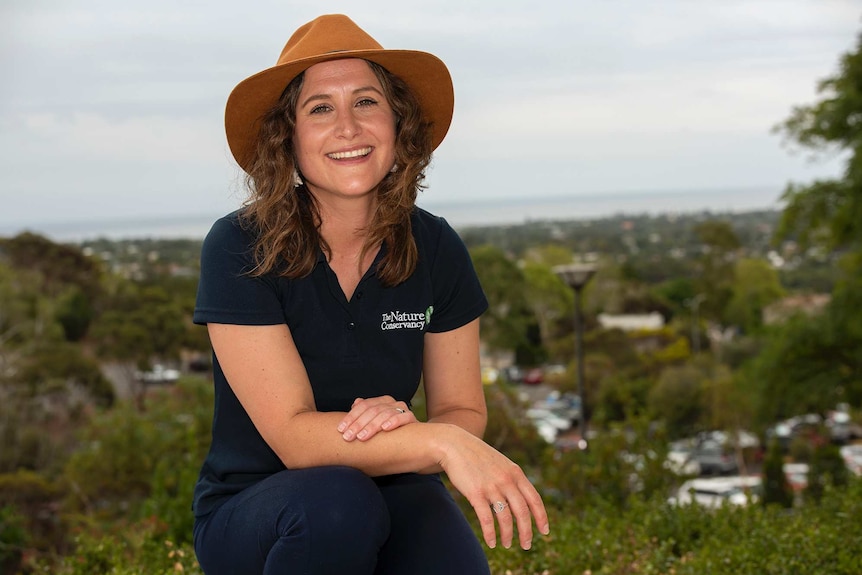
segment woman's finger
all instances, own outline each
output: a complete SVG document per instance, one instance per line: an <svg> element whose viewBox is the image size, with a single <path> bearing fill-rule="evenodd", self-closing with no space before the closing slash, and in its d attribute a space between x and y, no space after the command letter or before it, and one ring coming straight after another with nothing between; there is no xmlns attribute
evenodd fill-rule
<svg viewBox="0 0 862 575"><path fill-rule="evenodd" d="M390 396L380 396L371 398L359 398L355 399L351 407L350 411L346 414L337 427L338 433L343 433L363 415L368 410L377 405L394 403L396 401Z"/></svg>
<svg viewBox="0 0 862 575"><path fill-rule="evenodd" d="M496 535L494 515L484 496L478 496L475 501L471 500L471 504L475 510L484 539L489 548L496 548Z"/></svg>
<svg viewBox="0 0 862 575"><path fill-rule="evenodd" d="M499 529L500 537L500 541L504 548L510 549L514 535L514 530L512 512L508 503L503 496L495 497L490 506L495 515Z"/></svg>
<svg viewBox="0 0 862 575"><path fill-rule="evenodd" d="M528 507L529 513L533 518L539 532L543 535L548 535L550 531L548 516L542 498L531 482L525 476L519 483L520 491Z"/></svg>
<svg viewBox="0 0 862 575"><path fill-rule="evenodd" d="M406 424L417 421L411 411L398 407L387 407L381 409L377 416L372 419L356 432L356 436L358 440L366 441L370 439L380 431L389 431Z"/></svg>
<svg viewBox="0 0 862 575"><path fill-rule="evenodd" d="M340 425L339 430L345 440L350 441L357 439L366 441L370 439L380 431L388 431L410 423L417 422L415 416L404 402L396 402L392 400L387 402L366 402L354 408L358 415L345 427Z"/></svg>
<svg viewBox="0 0 862 575"><path fill-rule="evenodd" d="M508 521L512 522L512 516L517 524L518 536L521 548L527 550L531 548L533 535L531 510L527 503L519 493L517 496L510 498L510 505L509 507L511 515Z"/></svg>

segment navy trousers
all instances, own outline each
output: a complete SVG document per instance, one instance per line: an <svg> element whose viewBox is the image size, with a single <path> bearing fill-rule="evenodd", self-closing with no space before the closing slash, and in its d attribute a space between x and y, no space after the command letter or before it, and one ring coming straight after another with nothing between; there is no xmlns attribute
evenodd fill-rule
<svg viewBox="0 0 862 575"><path fill-rule="evenodd" d="M195 550L202 570L209 575L490 575L489 567L481 545L451 495L436 475L405 474L371 478L350 467L332 466L280 472L232 497L206 517L198 518L194 530Z"/></svg>

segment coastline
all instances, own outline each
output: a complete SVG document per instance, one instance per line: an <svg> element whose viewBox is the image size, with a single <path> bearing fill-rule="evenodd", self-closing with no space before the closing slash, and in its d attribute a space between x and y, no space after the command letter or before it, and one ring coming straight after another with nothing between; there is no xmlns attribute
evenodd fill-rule
<svg viewBox="0 0 862 575"><path fill-rule="evenodd" d="M436 201L432 192L420 196L417 205L444 218L455 228L463 228L496 225L513 225L542 220L582 220L624 216L666 215L707 212L717 214L779 209L781 190L774 187L753 187L716 190L660 191L559 196L501 198L464 201ZM171 239L203 239L214 221L225 214L203 212L196 214L45 222L32 224L0 223L0 237L8 237L27 231L45 236L54 241L73 242L103 238L112 240L146 238Z"/></svg>

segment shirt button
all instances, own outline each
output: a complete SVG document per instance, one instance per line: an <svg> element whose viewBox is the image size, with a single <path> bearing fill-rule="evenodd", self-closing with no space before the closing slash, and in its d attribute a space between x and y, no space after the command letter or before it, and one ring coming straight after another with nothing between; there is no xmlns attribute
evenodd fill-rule
<svg viewBox="0 0 862 575"><path fill-rule="evenodd" d="M355 329L356 326L354 322L349 322L347 325L347 329L351 331Z"/></svg>
<svg viewBox="0 0 862 575"><path fill-rule="evenodd" d="M356 295L356 299L361 299L363 295L363 292L361 291L357 291L355 295Z"/></svg>

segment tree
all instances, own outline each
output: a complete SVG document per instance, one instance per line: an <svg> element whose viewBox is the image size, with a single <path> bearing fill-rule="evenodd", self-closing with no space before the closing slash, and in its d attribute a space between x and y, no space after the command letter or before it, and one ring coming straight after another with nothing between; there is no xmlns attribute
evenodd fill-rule
<svg viewBox="0 0 862 575"><path fill-rule="evenodd" d="M838 74L821 81L818 87L819 100L813 104L794 108L789 118L777 128L789 141L814 152L846 153L845 169L840 177L818 180L806 185L789 184L782 199L786 202L775 239L794 237L804 245L842 251L844 255L839 267L841 273L833 290L833 298L824 313L813 318L799 317L772 333L770 340L752 367L751 381L761 386L763 400L759 412L764 421L814 410L819 411L834 408L836 403L846 401L855 404L862 400L862 381L858 376L862 367L862 320L858 312L862 297L862 138L862 33L854 50L841 57Z"/></svg>
<svg viewBox="0 0 862 575"><path fill-rule="evenodd" d="M848 480L846 466L837 446L829 443L824 443L815 447L808 474L808 484L804 494L816 502L820 502L827 487L838 487L846 485Z"/></svg>
<svg viewBox="0 0 862 575"><path fill-rule="evenodd" d="M785 508L790 508L793 504L793 495L784 470L783 452L778 441L773 439L768 446L764 461L763 472L764 477L763 484L763 505L769 505L776 504Z"/></svg>
<svg viewBox="0 0 862 575"><path fill-rule="evenodd" d="M93 297L99 293L101 268L98 262L86 256L76 247L55 243L40 235L24 232L12 238L4 239L0 237L0 257L7 260L12 268L36 271L43 279L43 290L46 295L57 296L69 285L77 285L87 297Z"/></svg>
<svg viewBox="0 0 862 575"><path fill-rule="evenodd" d="M525 289L525 300L536 319L544 348L549 349L550 345L557 334L556 329L561 320L566 320L572 317L574 304L572 292L552 270L549 266L541 263L527 262L523 268L523 273L526 284Z"/></svg>
<svg viewBox="0 0 862 575"><path fill-rule="evenodd" d="M805 245L822 245L832 248L841 247L859 249L862 244L862 120L862 34L859 34L855 51L847 52L840 60L838 73L821 81L816 89L821 98L814 104L794 108L789 118L775 128L787 141L814 152L846 152L847 158L844 174L839 178L818 180L806 185L789 183L782 198L786 203L777 233L778 238L795 236Z"/></svg>
<svg viewBox="0 0 862 575"><path fill-rule="evenodd" d="M734 260L741 243L729 222L716 220L708 220L695 226L695 232L702 245L702 254L699 260L699 274L694 283L697 292L705 296L700 307L701 313L706 317L717 320L722 320L725 308L731 297Z"/></svg>
<svg viewBox="0 0 862 575"><path fill-rule="evenodd" d="M530 329L536 327L536 320L527 303L526 296L527 284L521 269L498 248L484 244L471 250L472 261L489 302L489 309L483 317L483 341L489 349L497 351L512 351L516 353L530 350L538 343L531 340Z"/></svg>
<svg viewBox="0 0 862 575"><path fill-rule="evenodd" d="M661 375L658 382L649 392L648 402L652 413L665 421L669 437L673 438L690 435L699 430L703 414L703 393L702 384L703 374L700 369L690 364L689 365L669 367Z"/></svg>
<svg viewBox="0 0 862 575"><path fill-rule="evenodd" d="M764 260L744 258L737 261L734 267L732 288L732 295L726 311L727 322L737 325L747 332L759 329L763 323L763 311L766 306L782 297L784 293L777 272Z"/></svg>

